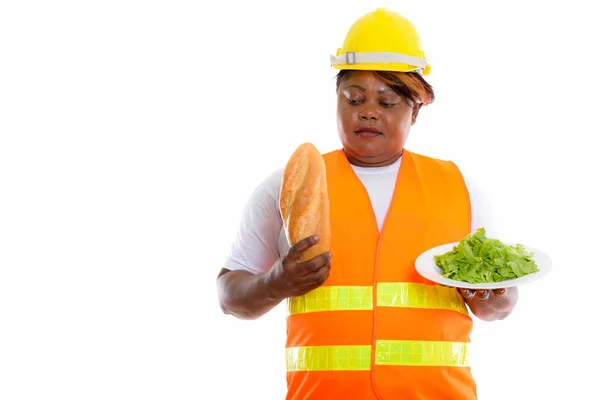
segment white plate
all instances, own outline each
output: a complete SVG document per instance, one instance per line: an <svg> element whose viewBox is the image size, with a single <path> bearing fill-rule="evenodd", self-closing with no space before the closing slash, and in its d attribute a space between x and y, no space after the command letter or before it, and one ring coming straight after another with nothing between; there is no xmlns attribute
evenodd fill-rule
<svg viewBox="0 0 600 400"><path fill-rule="evenodd" d="M526 275L520 278L510 279L500 282L471 284L471 283L459 281L443 277L441 273L442 271L435 263L434 256L443 254L452 250L454 246L458 245L458 242L438 246L429 250L420 255L415 262L415 266L418 273L425 278L433 282L452 287L457 287L471 289L494 289L518 286L538 280L550 272L552 264L549 256L538 249L524 245L525 250L534 254L533 258L540 271ZM504 244L515 246L516 243L503 241Z"/></svg>

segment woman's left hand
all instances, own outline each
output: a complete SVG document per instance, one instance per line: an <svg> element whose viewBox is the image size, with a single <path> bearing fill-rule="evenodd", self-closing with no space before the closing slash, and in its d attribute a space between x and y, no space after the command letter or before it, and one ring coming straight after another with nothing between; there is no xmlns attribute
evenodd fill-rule
<svg viewBox="0 0 600 400"><path fill-rule="evenodd" d="M460 293L465 300L470 300L477 296L477 299L483 301L487 301L493 293L494 296L503 296L507 290L503 288L490 290L486 290L482 289L478 290L471 289L459 288Z"/></svg>
<svg viewBox="0 0 600 400"><path fill-rule="evenodd" d="M489 321L505 319L512 312L518 300L518 292L517 287L510 287L488 290L477 290L462 288L457 289L462 296L474 315L483 320Z"/></svg>

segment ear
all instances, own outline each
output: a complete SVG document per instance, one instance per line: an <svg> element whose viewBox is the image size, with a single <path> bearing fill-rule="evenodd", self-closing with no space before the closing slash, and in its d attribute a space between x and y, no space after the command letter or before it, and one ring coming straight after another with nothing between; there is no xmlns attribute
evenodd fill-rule
<svg viewBox="0 0 600 400"><path fill-rule="evenodd" d="M418 114L422 105L423 104L419 103L414 105L412 112L412 119L411 126L415 124L416 123Z"/></svg>

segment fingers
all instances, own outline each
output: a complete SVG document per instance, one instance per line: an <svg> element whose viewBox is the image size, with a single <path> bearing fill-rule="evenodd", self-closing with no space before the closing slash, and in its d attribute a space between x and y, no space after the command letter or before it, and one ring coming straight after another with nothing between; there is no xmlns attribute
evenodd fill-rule
<svg viewBox="0 0 600 400"><path fill-rule="evenodd" d="M476 290L461 288L459 290L464 299L469 300L473 299L476 295L478 300L483 301L487 301L492 293L496 296L502 296L507 290L503 288L499 289L487 290L482 289Z"/></svg>
<svg viewBox="0 0 600 400"><path fill-rule="evenodd" d="M281 280L293 296L297 296L308 292L322 285L328 278L331 265L332 256L330 252L325 252L306 261L302 260L303 253L318 242L318 236L311 236L301 240L292 246L281 260Z"/></svg>
<svg viewBox="0 0 600 400"><path fill-rule="evenodd" d="M313 258L303 263L298 264L293 267L297 269L298 276L304 276L312 273L325 266L330 264L332 256L330 252L326 252Z"/></svg>
<svg viewBox="0 0 600 400"><path fill-rule="evenodd" d="M476 294L480 301L485 301L489 299L490 293L491 292L490 290L486 290L480 289L481 290L477 290L477 294Z"/></svg>
<svg viewBox="0 0 600 400"><path fill-rule="evenodd" d="M310 274L331 263L331 252L325 252L309 260L302 262L301 259L303 252L318 242L318 236L312 236L303 239L290 248L287 254L283 259L284 267L291 276L301 277Z"/></svg>
<svg viewBox="0 0 600 400"><path fill-rule="evenodd" d="M303 277L304 283L307 288L315 288L321 285L326 281L329 276L331 265L329 261L327 264L321 267L315 271Z"/></svg>
<svg viewBox="0 0 600 400"><path fill-rule="evenodd" d="M331 259L332 261L331 253L324 253L320 255L299 266L303 271L303 275L302 277L305 285L311 285L309 284L320 282L321 285L326 280L329 275L329 271L331 266Z"/></svg>
<svg viewBox="0 0 600 400"><path fill-rule="evenodd" d="M482 301L486 301L489 298L490 292L489 290L482 290L484 289L477 290L461 288L459 290L464 299L469 300L473 299L476 295L478 299Z"/></svg>
<svg viewBox="0 0 600 400"><path fill-rule="evenodd" d="M287 254L284 259L286 263L295 261L300 260L303 252L311 247L317 243L318 243L319 237L317 236L310 236L299 241L290 248Z"/></svg>

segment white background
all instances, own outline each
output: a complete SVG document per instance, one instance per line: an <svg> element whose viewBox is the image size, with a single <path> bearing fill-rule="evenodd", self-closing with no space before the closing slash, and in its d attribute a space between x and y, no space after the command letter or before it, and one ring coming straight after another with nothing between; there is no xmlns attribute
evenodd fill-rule
<svg viewBox="0 0 600 400"><path fill-rule="evenodd" d="M481 399L590 398L597 394L598 329L592 325L597 321L598 203L597 114L598 64L594 42L600 35L596 14L582 1L533 2L429 1L322 1L318 2L246 1L21 1L0 2L0 399L283 399L285 391L284 359L285 315L281 307L257 321L241 321L220 314L214 280L227 254L245 201L259 182L274 169L282 166L297 144L311 140L324 152L338 147L335 116L334 74L328 62L354 20L379 6L388 6L410 18L418 27L433 68L429 80L436 90L437 102L423 110L407 144L411 150L453 160L482 186L492 203L501 236L546 250L555 262L552 274L522 288L519 306L507 320L490 323L476 321L473 336L473 369Z"/></svg>

